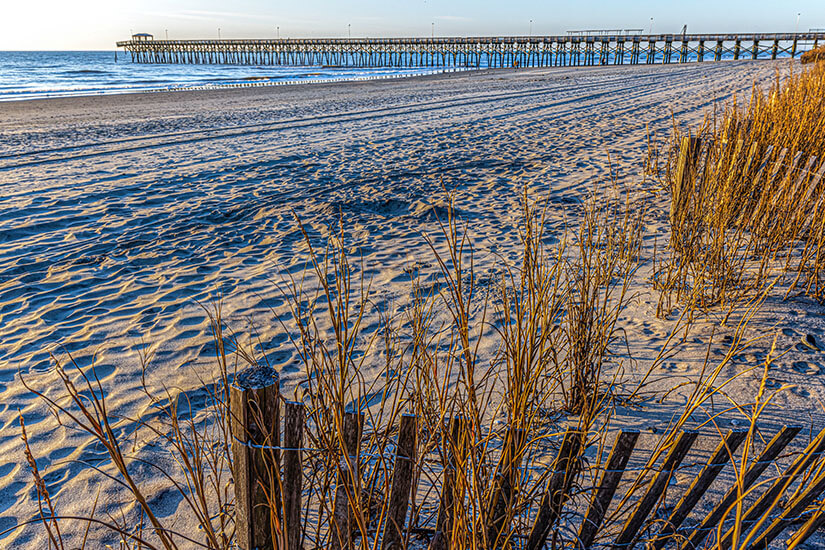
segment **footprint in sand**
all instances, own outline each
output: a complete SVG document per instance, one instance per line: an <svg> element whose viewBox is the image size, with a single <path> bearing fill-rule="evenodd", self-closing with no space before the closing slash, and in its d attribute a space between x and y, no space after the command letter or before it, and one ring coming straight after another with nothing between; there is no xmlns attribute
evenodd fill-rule
<svg viewBox="0 0 825 550"><path fill-rule="evenodd" d="M808 334L802 337L801 343L797 346L799 350L801 345L801 350L821 351L821 349L817 342L816 338L812 334Z"/></svg>
<svg viewBox="0 0 825 550"><path fill-rule="evenodd" d="M821 373L821 369L819 365L805 361L797 361L792 364L792 369L797 372L801 374L810 375L817 375Z"/></svg>
<svg viewBox="0 0 825 550"><path fill-rule="evenodd" d="M768 378L767 380L766 378L765 384L766 388L773 389L779 388L781 384L778 380L772 378Z"/></svg>
<svg viewBox="0 0 825 550"><path fill-rule="evenodd" d="M794 386L789 390L795 395L801 397L806 398L810 396L810 392L806 389L800 386Z"/></svg>

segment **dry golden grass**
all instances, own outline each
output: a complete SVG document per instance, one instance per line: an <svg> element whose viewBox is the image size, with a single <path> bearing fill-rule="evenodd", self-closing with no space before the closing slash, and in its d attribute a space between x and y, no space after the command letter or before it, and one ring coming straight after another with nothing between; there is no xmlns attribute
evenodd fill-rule
<svg viewBox="0 0 825 550"><path fill-rule="evenodd" d="M518 263L503 266L498 285L484 289L476 283L471 239L452 211L431 243L439 272L414 278L408 306L389 312L376 303L373 291L350 262L343 232L335 233L320 252L310 247L308 274L283 280L282 287L292 308L293 321L283 326L303 360L306 378L298 397L308 408L302 543L307 547L335 548L334 539L349 540L350 536L335 530L333 497L344 453L344 415L357 410L366 416L361 451L347 470L351 476L352 548L377 550L386 521L395 432L400 414L411 411L419 418L417 457L413 470L417 493L410 514L410 525L437 525L432 506L445 499L451 503L451 521L442 525L444 542L456 549L515 547L529 532L552 473L549 469L521 470L558 449L558 436L568 427L579 431L581 448L569 466L576 474L570 492L572 507L586 503L589 492L581 481L594 475L581 457L590 447L605 448L618 369L614 354L620 329L618 324L636 268L643 210L635 209L621 196L593 198L585 208L582 224L554 247L544 245L544 207L525 199L520 227L521 254ZM91 524L113 532L121 549L234 548L234 520L227 387L237 370L258 363L252 352L226 333L219 307L209 310L215 343L214 381L203 384L209 396L206 408L194 411L184 395L170 388L161 396L146 395L159 414L150 419L123 419L108 410L105 393L91 370L67 369L57 360L55 373L66 392L60 399L38 394L70 424L82 429L102 444L111 460L98 471L120 481L129 510L101 521L93 504L88 517L62 517L26 444L27 452L50 548L86 547L100 542L89 536ZM602 529L609 535L626 520L651 474L692 416L707 416L706 426L723 436L716 418L736 409L750 419L751 429L745 452L738 461L731 457L739 483L754 459L750 450L758 441L757 420L773 396L766 396L764 381L771 355L764 364L763 383L753 404L735 400L725 388L760 365L723 379L731 360L753 343L745 339L746 327L766 296L765 291L746 308L727 353L717 366L707 365L694 384L682 413L664 430L646 466L638 471ZM146 490L133 473L146 459L127 428L147 430L179 466L162 472L170 489L181 493L197 530L182 533L154 514ZM726 525L738 525L754 489L742 490ZM382 313L379 328L365 332L363 321L375 308ZM368 381L362 374L363 366L381 364L384 375ZM421 536L408 530L400 548L420 547ZM479 351L494 337L497 354L487 363ZM771 505L771 511L803 485L787 486ZM816 461L804 483L820 480L822 461ZM283 527L276 519L271 537L283 548ZM727 399L730 405L708 415L708 402ZM443 484L443 470L455 464L454 482ZM735 549L754 537L734 532ZM573 538L556 533L554 544L573 544ZM83 386L77 387L69 371L76 370ZM451 419L461 419L458 430L451 429Z"/></svg>
<svg viewBox="0 0 825 550"><path fill-rule="evenodd" d="M801 57L802 64L806 64L818 62L825 61L825 46L821 46L821 47L805 52Z"/></svg>
<svg viewBox="0 0 825 550"><path fill-rule="evenodd" d="M680 150L685 150L686 136L675 130L670 148L666 179L672 199L670 253L657 266L656 285L662 292L661 313L671 310L672 301L695 304L698 308L731 307L748 296L753 296L776 281L788 284L786 294L800 292L820 300L825 299L825 120L825 67L818 65L809 70L776 80L767 92L754 87L749 104L744 109L733 103L718 120L709 120L694 134L700 142L687 158L695 158L680 170Z"/></svg>
<svg viewBox="0 0 825 550"><path fill-rule="evenodd" d="M448 490L455 509L446 539L457 548L499 546L530 527L527 521L547 482L547 473L526 481L512 462L527 463L564 427L547 423L550 417L573 414L575 428L588 435L610 404L614 374L604 375L620 342L617 321L625 305L638 258L642 212L634 211L622 196L595 197L587 204L581 226L551 249L544 244L544 207L524 197L520 234L521 254L515 265L502 262L498 283L482 286L477 283L470 235L451 207L438 235L428 238L437 271L413 279L409 303L392 313L376 302L373 290L349 261L343 230L333 233L322 250L316 250L308 234L308 272L297 278L287 276L280 284L292 311L292 322L283 325L303 363L306 380L296 398L307 405L306 482L309 486L303 536L308 545L327 547L336 536L332 496L344 450L344 413L357 410L365 414L364 439L351 482L356 546L372 549L387 520L386 490L391 477L391 445L401 412L415 413L419 420L419 449L435 454L444 467L458 459L455 482L438 496L439 478L429 461L418 460L414 477L425 490L417 502L438 502ZM68 368L57 360L55 372L66 393L58 400L37 392L51 407L105 446L114 469L108 474L123 482L127 501L134 500L141 517L112 525L124 548L177 548L205 539L204 548L230 548L233 539L230 437L227 386L238 369L258 362L252 351L226 334L219 307L209 311L215 340L215 382L204 383L210 398L205 410L196 411L172 388L159 397L147 392L147 398L159 414L151 419L119 419L108 410L105 393L91 371ZM133 469L144 462L139 449L128 453L120 435L126 425L159 439L180 467L160 472L173 490L182 492L199 533L181 533L170 528L154 514ZM60 542L58 523L69 520L54 512L48 493L40 493L47 510L41 514L51 541ZM510 487L503 518L495 506L504 482ZM379 314L379 327L364 332L364 315ZM367 381L362 372L379 363L384 374ZM420 505L411 511L414 522L428 522ZM463 418L459 432L450 430L450 419ZM84 386L78 389L68 371L76 370ZM481 360L481 352L492 344L494 355ZM280 524L274 522L273 539L281 539Z"/></svg>

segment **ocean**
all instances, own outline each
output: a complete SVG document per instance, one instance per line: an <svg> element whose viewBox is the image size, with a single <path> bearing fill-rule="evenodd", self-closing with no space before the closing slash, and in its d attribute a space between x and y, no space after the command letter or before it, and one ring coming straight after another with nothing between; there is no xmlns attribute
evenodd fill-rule
<svg viewBox="0 0 825 550"><path fill-rule="evenodd" d="M438 68L334 68L313 66L307 67L287 67L231 65L147 65L132 63L127 55L120 51L116 62L114 51L40 51L36 52L0 51L0 101L4 101L73 96L86 96L138 92L247 86L258 86L310 82L373 79L412 76L444 72Z"/></svg>
<svg viewBox="0 0 825 550"><path fill-rule="evenodd" d="M323 82L404 77L460 70L455 68L437 67L415 68L365 68L306 66L302 67L237 65L149 64L132 63L128 53L112 51L40 51L36 52L0 51L0 101L7 101L70 96L85 96L139 92L250 86L262 86L311 82ZM662 52L656 52L655 61L658 65L663 62ZM723 59L730 59L734 56L726 50ZM769 58L769 53L762 51L759 58ZM481 68L488 67L487 59L482 59ZM613 64L613 55L608 56L608 64ZM779 57L787 57L787 53L780 53Z"/></svg>

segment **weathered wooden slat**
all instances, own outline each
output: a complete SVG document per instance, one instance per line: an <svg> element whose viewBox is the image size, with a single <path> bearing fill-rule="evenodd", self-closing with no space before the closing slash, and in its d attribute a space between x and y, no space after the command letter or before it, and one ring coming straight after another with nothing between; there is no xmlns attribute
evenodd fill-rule
<svg viewBox="0 0 825 550"><path fill-rule="evenodd" d="M301 534L302 529L301 520L303 469L302 459L303 435L305 416L305 406L301 403L289 401L285 403L284 418L284 446L282 450L283 462L284 528L286 537L287 550L300 550Z"/></svg>
<svg viewBox="0 0 825 550"><path fill-rule="evenodd" d="M818 158L816 155L811 155L800 170L795 183L790 190L789 200L798 199L800 192L805 181L810 181L813 168Z"/></svg>
<svg viewBox="0 0 825 550"><path fill-rule="evenodd" d="M278 473L279 421L279 377L277 372L270 368L250 368L238 374L230 386L230 431L232 435L233 473L235 492L235 520L237 544L243 550L252 550L256 548L268 548L272 546L270 497L278 503L277 494L278 483L273 474Z"/></svg>
<svg viewBox="0 0 825 550"><path fill-rule="evenodd" d="M817 531L825 525L825 510L821 506L803 525L800 529L795 532L786 542L786 546L788 550L793 550L805 542Z"/></svg>
<svg viewBox="0 0 825 550"><path fill-rule="evenodd" d="M333 504L332 549L339 550L351 547L351 542L353 531L353 509L359 501L358 489L359 469L359 452L364 415L347 412L343 417L341 439L342 437L342 450L337 477L335 499Z"/></svg>
<svg viewBox="0 0 825 550"><path fill-rule="evenodd" d="M800 203L800 210L804 211L804 208L814 196L814 192L818 189L820 183L825 175L825 162L823 162L813 178L804 197ZM804 218L801 231L804 233L808 231L815 219L816 215L809 215ZM814 211L818 211L823 198L821 195Z"/></svg>
<svg viewBox="0 0 825 550"><path fill-rule="evenodd" d="M801 430L801 426L784 426L769 442L758 458L747 470L742 481L741 492L747 491L773 462L779 454ZM720 501L691 534L680 546L680 550L699 548L703 541L724 517L738 497L738 487L732 486Z"/></svg>
<svg viewBox="0 0 825 550"><path fill-rule="evenodd" d="M772 145L767 147L760 165L754 177L750 179L751 183L751 190L750 194L745 201L745 206L740 214L740 222L752 214L753 209L758 206L758 202L761 196L761 187L760 183L769 163L774 151L774 146ZM758 149L759 144L755 142L752 147ZM744 173L750 173L747 169Z"/></svg>
<svg viewBox="0 0 825 550"><path fill-rule="evenodd" d="M630 547L637 537L648 516L660 498L672 475L690 449L699 434L694 431L683 431L678 434L663 462L659 470L653 477L647 490L633 512L624 525L619 535L613 543L612 548L616 550L625 550Z"/></svg>
<svg viewBox="0 0 825 550"><path fill-rule="evenodd" d="M544 545L553 525L558 518L564 505L569 497L569 490L580 469L579 455L582 443L582 433L573 429L568 429L565 433L559 452L553 466L553 471L546 490L542 498L534 524L525 547L526 550L537 550Z"/></svg>
<svg viewBox="0 0 825 550"><path fill-rule="evenodd" d="M825 174L825 162L823 162L811 180L809 186L800 202L801 205L803 206L809 202L812 197L814 193L822 179Z"/></svg>
<svg viewBox="0 0 825 550"><path fill-rule="evenodd" d="M680 145L679 155L677 165L676 177L674 181L674 187L672 191L672 198L670 215L671 225L675 225L677 220L677 216L681 213L690 199L692 194L692 186L696 168L701 149L701 139L696 137L684 137Z"/></svg>
<svg viewBox="0 0 825 550"><path fill-rule="evenodd" d="M815 500L819 498L825 489L825 473L820 473L783 511L752 544L751 548L758 550L767 550L771 542L783 531L792 524L795 519L801 516L809 506L813 504Z"/></svg>
<svg viewBox="0 0 825 550"><path fill-rule="evenodd" d="M825 429L819 433L796 459L751 506L741 520L738 532L744 534L770 509L772 505L793 482L825 451ZM733 545L734 531L731 527L717 545L720 550L728 550Z"/></svg>
<svg viewBox="0 0 825 550"><path fill-rule="evenodd" d="M383 550L399 549L404 537L404 527L410 499L413 469L416 458L416 441L417 419L415 415L403 415L400 419L398 441L387 510L387 515L382 544Z"/></svg>
<svg viewBox="0 0 825 550"><path fill-rule="evenodd" d="M799 151L794 156L789 166L782 166L784 175L778 184L778 189L771 193L770 206L773 209L787 194L791 185L792 175L796 171L803 156L803 152Z"/></svg>
<svg viewBox="0 0 825 550"><path fill-rule="evenodd" d="M755 188L759 188L763 176L768 168L771 158L775 149L775 145L770 145L766 149L762 163L761 163L756 175L753 180L753 184Z"/></svg>
<svg viewBox="0 0 825 550"><path fill-rule="evenodd" d="M525 442L525 431L520 429L513 429L508 431L503 451L494 478L490 501L488 505L488 520L487 539L489 547L494 548L505 527L505 521L508 513L513 507L512 499L517 482L518 470L521 464Z"/></svg>
<svg viewBox="0 0 825 550"><path fill-rule="evenodd" d="M592 498L579 532L577 543L579 549L585 550L591 547L600 528L639 436L639 431L622 431L617 437L609 456L607 464L599 482L598 487Z"/></svg>
<svg viewBox="0 0 825 550"><path fill-rule="evenodd" d="M732 456L748 434L748 430L730 430L717 447L708 463L702 471L690 486L669 517L666 524L660 531L653 545L653 550L658 550L664 547L678 528L688 516L698 502L725 466L733 461Z"/></svg>
<svg viewBox="0 0 825 550"><path fill-rule="evenodd" d="M437 542L446 546L452 529L452 516L455 512L455 500L457 488L456 480L458 464L464 464L464 455L455 456L454 450L460 453L466 452L466 421L461 415L451 419L449 427L449 436L443 438L442 447L446 453L439 507L436 524L436 535L431 542L431 550ZM442 536L438 537L439 532Z"/></svg>

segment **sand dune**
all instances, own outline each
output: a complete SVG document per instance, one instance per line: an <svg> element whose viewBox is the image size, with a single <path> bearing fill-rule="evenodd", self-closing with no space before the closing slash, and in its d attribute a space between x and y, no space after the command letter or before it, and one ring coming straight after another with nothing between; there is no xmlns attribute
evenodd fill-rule
<svg viewBox="0 0 825 550"><path fill-rule="evenodd" d="M293 218L293 210L316 237L341 214L377 290L389 297L406 292L407 268L430 257L421 232L435 230L441 186L457 190L459 214L470 223L482 271L513 252L516 238L512 231L522 185L550 196L555 206L550 227L560 232L582 198L609 174L608 154L621 179L643 195L654 185L641 183L647 126L654 136L665 137L674 114L681 123L698 123L712 106L748 93L754 80L767 81L783 63L749 62L645 67L614 67L461 73L394 81L48 100L0 104L0 386L0 531L32 516L34 509L20 443L17 413L21 410L31 428L34 450L49 465L51 489L58 495L93 495L98 487L74 460L94 459L100 451L80 434L58 427L45 407L21 386L19 372L34 382L51 367L50 354L71 353L80 366L94 365L118 414L141 413L139 350L155 355L147 380L188 390L197 387L184 365L206 359L213 352L205 314L198 304L223 296L227 319L244 335L257 330L269 361L282 371L286 387L293 387L299 377L295 355L274 317L287 315L272 279L278 272L301 270L306 250ZM655 319L653 299L641 293L626 324L642 360L663 342L668 325ZM786 323L782 343L788 346L820 325L813 308L768 304ZM794 348L782 381L798 381L822 370L819 354ZM818 382L785 399L785 405L806 414L825 393ZM687 359L667 363L673 377L691 375L705 347L701 336ZM40 531L24 527L0 540L0 547L36 547ZM68 498L67 513L87 511L89 500ZM628 415L629 421L644 427L657 417ZM114 505L114 498L104 484L102 505ZM653 219L650 234L662 234L663 222ZM170 515L179 503L169 501Z"/></svg>

